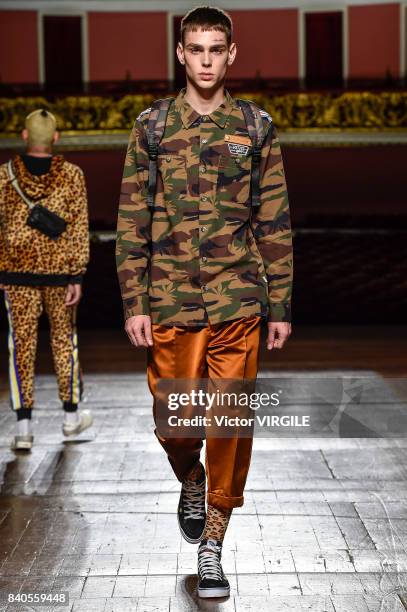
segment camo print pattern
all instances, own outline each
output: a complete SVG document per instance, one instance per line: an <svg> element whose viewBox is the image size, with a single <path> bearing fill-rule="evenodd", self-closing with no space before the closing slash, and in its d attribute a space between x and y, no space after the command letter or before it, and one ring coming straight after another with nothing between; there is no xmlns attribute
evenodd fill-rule
<svg viewBox="0 0 407 612"><path fill-rule="evenodd" d="M224 102L208 116L202 116L187 103L184 88L170 107L164 135L159 148L157 186L154 207L148 207L147 202L149 160L146 133L149 109L139 115L131 131L125 160L118 215L116 253L117 268L126 319L135 315L150 315L153 323L171 326L204 326L242 317L261 316L273 321L289 321L292 280L292 239L288 198L283 163L277 131L268 114L261 110L261 117L268 132L262 151L260 170L260 207L250 207L251 144L242 111L226 90Z"/></svg>

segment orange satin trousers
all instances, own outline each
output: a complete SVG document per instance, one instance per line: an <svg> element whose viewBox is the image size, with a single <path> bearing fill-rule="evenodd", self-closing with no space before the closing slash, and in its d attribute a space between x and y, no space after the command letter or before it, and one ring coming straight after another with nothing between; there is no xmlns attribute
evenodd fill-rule
<svg viewBox="0 0 407 612"><path fill-rule="evenodd" d="M255 316L201 327L164 326L152 323L153 346L148 348L148 359L147 374L149 388L154 398L159 378L257 379L261 323L261 317ZM207 479L207 502L223 511L244 505L243 493L250 465L253 437L243 437L221 438L207 437L205 459ZM169 461L178 480L182 482L194 465L198 462L204 441L200 438L161 437L155 428L154 433L166 452ZM156 425L156 400L154 399L153 414Z"/></svg>

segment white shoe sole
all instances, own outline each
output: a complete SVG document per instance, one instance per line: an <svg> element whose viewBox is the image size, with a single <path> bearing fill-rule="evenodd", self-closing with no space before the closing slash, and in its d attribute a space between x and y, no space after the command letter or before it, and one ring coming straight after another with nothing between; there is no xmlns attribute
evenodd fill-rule
<svg viewBox="0 0 407 612"><path fill-rule="evenodd" d="M79 411L79 416L80 418L78 423L74 427L70 427L70 426L64 423L62 427L63 433L65 436L69 436L78 435L93 425L93 418L92 414L88 411Z"/></svg>
<svg viewBox="0 0 407 612"><path fill-rule="evenodd" d="M221 588L202 589L198 588L197 593L200 598L208 598L221 597L225 597L230 595L230 587L225 588L225 587Z"/></svg>
<svg viewBox="0 0 407 612"><path fill-rule="evenodd" d="M31 439L22 440L24 439L19 439L19 436L16 436L10 446L11 450L31 450L33 445L33 437L31 437Z"/></svg>

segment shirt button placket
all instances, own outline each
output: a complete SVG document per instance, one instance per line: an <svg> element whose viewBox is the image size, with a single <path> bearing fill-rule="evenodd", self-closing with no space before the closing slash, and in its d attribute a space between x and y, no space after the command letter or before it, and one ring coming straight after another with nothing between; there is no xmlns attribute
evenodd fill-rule
<svg viewBox="0 0 407 612"><path fill-rule="evenodd" d="M199 172L200 178L206 171L206 167L203 161L202 160L202 148L203 140L200 136L200 141L199 162ZM206 230L205 226L200 226L199 230L201 235L202 234L206 231ZM203 190L203 187L200 180L199 188L200 194ZM200 196L199 200L203 202L205 201L205 197L201 195ZM201 125L204 120L205 120L205 116L201 116ZM202 129L202 127L200 127L200 132Z"/></svg>
<svg viewBox="0 0 407 612"><path fill-rule="evenodd" d="M207 150L208 136L205 132L205 128L202 124L201 127L202 136L200 139L200 157L199 174L202 179L202 183L200 180L200 202L205 203L208 201L208 197L205 194L206 189L203 184L204 180L204 176L207 171L206 163L202 160L206 159L203 155L203 151ZM207 228L204 224L200 228L201 244L206 236ZM201 284L201 290L204 295L209 289L208 285L204 284ZM201 266L207 262L207 256L201 256L200 261ZM208 121L208 116L204 115L202 118L201 125L203 121L204 122Z"/></svg>

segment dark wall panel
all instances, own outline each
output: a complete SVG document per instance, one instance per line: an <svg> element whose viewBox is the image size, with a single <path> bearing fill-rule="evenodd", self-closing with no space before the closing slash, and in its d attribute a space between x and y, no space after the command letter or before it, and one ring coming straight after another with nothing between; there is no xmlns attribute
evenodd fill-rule
<svg viewBox="0 0 407 612"><path fill-rule="evenodd" d="M81 30L81 16L59 16L43 15L45 70L45 77L47 85L54 86L77 86L81 84L82 80L82 53Z"/></svg>
<svg viewBox="0 0 407 612"><path fill-rule="evenodd" d="M342 83L342 12L329 12L323 13L315 12L311 12L306 14L305 26L306 30L306 81L308 86L326 84L333 85Z"/></svg>

